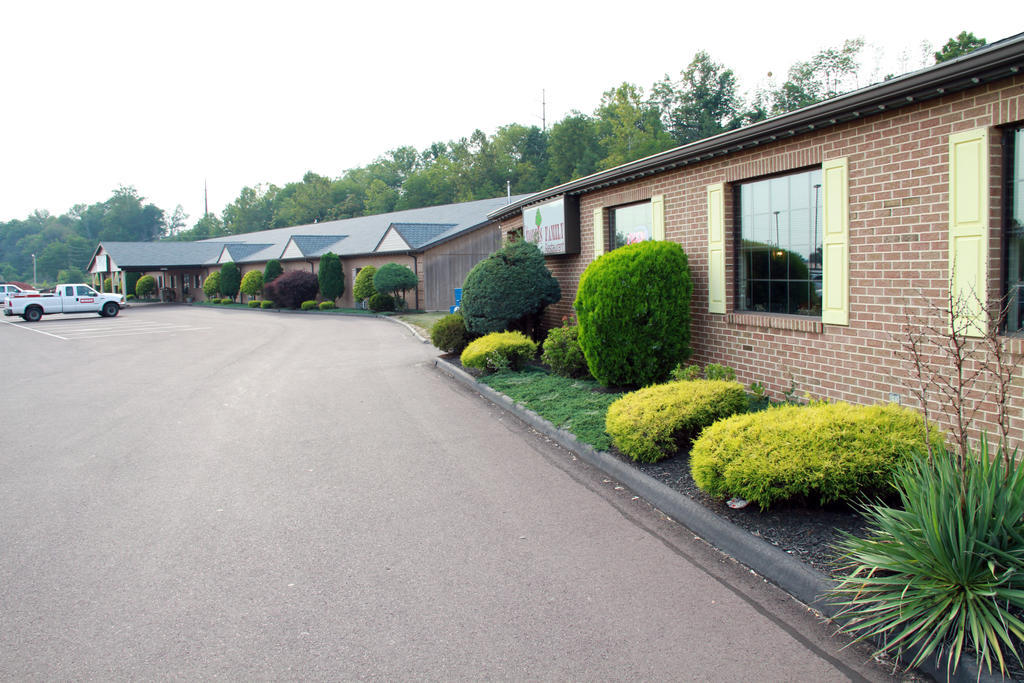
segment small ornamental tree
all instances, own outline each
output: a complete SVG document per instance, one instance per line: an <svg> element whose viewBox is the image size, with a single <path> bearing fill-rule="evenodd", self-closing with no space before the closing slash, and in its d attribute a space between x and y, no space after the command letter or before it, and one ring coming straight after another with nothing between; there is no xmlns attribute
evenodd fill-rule
<svg viewBox="0 0 1024 683"><path fill-rule="evenodd" d="M476 265L469 273L464 281L461 309L468 331L480 335L511 329L525 330L532 333L545 307L560 300L561 296L560 286L545 265L544 256L536 245L523 241L517 241L506 245Z"/></svg>
<svg viewBox="0 0 1024 683"><path fill-rule="evenodd" d="M268 261L263 274L263 280L264 284L268 284L273 281L283 273L283 269L279 261L273 259Z"/></svg>
<svg viewBox="0 0 1024 683"><path fill-rule="evenodd" d="M147 297L155 292L156 288L156 280L151 276L146 275L139 278L135 285L135 292L136 296L143 298Z"/></svg>
<svg viewBox="0 0 1024 683"><path fill-rule="evenodd" d="M207 276L203 284L202 288L205 296L209 299L215 298L220 293L221 275L220 271L216 271Z"/></svg>
<svg viewBox="0 0 1024 683"><path fill-rule="evenodd" d="M373 277L373 285L378 292L396 296L400 293L404 303L406 290L414 288L418 285L418 278L412 270L405 266L395 263L388 263L379 268Z"/></svg>
<svg viewBox="0 0 1024 683"><path fill-rule="evenodd" d="M235 262L226 262L221 269L220 290L223 295L234 300L235 296L238 294L241 282L241 275Z"/></svg>
<svg viewBox="0 0 1024 683"><path fill-rule="evenodd" d="M319 291L324 300L334 301L343 294L345 289L344 274L340 258L332 252L327 252L320 259L318 275Z"/></svg>
<svg viewBox="0 0 1024 683"><path fill-rule="evenodd" d="M259 295L263 287L263 273L257 270L247 272L243 277L240 286L241 292L255 298Z"/></svg>
<svg viewBox="0 0 1024 683"><path fill-rule="evenodd" d="M276 278L272 283L264 285L264 294L270 298L280 307L298 309L303 302L315 299L318 291L318 285L317 276L312 273L304 271L289 271Z"/></svg>
<svg viewBox="0 0 1024 683"><path fill-rule="evenodd" d="M377 268L373 266L367 266L359 270L353 285L353 296L356 303L360 302L368 299L377 293L373 283Z"/></svg>
<svg viewBox="0 0 1024 683"><path fill-rule="evenodd" d="M664 241L646 241L618 248L602 256L590 264L582 275L574 305L578 318L578 338L591 374L605 386L645 386L665 379L675 366L690 356L690 302L692 286L687 257L680 244Z"/></svg>

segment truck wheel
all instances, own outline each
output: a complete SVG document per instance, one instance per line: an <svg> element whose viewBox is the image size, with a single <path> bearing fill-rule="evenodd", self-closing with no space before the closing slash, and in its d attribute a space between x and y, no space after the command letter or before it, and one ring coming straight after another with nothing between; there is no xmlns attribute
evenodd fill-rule
<svg viewBox="0 0 1024 683"><path fill-rule="evenodd" d="M41 319L42 315L42 309L36 306L33 306L26 309L23 315L24 320L28 322L37 322Z"/></svg>
<svg viewBox="0 0 1024 683"><path fill-rule="evenodd" d="M113 302L108 302L103 305L101 310L100 315L104 317L113 317L117 316L119 311L119 307L117 303Z"/></svg>

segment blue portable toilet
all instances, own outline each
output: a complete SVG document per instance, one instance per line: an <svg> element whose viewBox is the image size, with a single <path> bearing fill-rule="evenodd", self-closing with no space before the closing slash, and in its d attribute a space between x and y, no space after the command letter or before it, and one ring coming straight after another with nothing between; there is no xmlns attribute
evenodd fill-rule
<svg viewBox="0 0 1024 683"><path fill-rule="evenodd" d="M455 305L450 307L449 312L452 313L458 312L461 306L462 294L462 288L454 288Z"/></svg>

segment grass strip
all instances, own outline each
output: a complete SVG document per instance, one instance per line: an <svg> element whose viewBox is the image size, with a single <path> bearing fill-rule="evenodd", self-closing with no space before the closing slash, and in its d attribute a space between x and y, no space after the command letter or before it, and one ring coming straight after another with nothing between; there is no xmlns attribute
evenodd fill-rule
<svg viewBox="0 0 1024 683"><path fill-rule="evenodd" d="M520 372L501 372L480 377L479 381L502 393L536 413L556 426L572 433L582 441L597 449L606 451L611 448L611 438L605 431L605 418L609 405L623 394L604 391L594 380L570 379L548 373L540 368L529 368Z"/></svg>

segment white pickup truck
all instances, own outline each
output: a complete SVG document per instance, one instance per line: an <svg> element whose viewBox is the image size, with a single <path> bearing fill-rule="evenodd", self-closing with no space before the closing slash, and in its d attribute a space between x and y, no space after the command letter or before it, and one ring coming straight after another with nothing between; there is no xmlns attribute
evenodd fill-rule
<svg viewBox="0 0 1024 683"><path fill-rule="evenodd" d="M7 294L4 299L3 312L5 316L19 315L29 322L37 322L44 314L67 313L80 313L95 312L104 317L116 316L126 301L122 294L101 294L86 284L61 284L56 287L54 294L27 293Z"/></svg>

